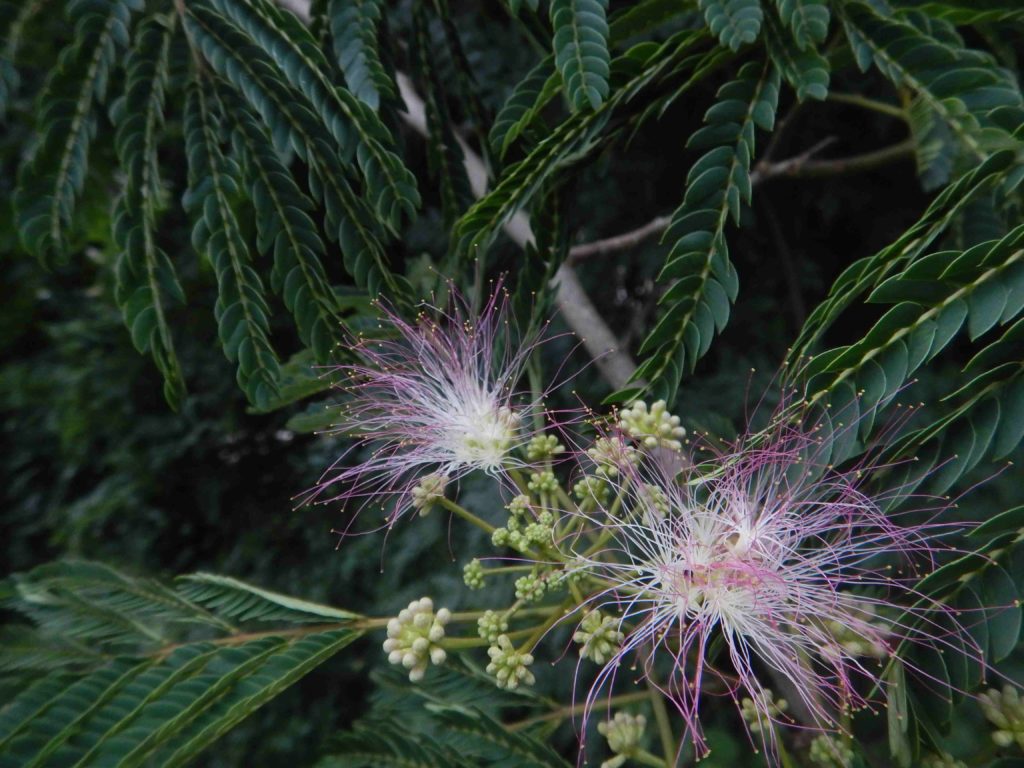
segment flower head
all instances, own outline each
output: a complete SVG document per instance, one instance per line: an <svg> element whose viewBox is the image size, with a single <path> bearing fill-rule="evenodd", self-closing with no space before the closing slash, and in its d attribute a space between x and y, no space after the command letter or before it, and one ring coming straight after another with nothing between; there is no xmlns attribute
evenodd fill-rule
<svg viewBox="0 0 1024 768"><path fill-rule="evenodd" d="M913 593L912 573L904 577L900 569L934 557L940 525L927 521L901 527L882 511L880 502L861 489L870 466L844 475L814 461L824 451L815 430L804 430L781 420L769 431L741 438L730 452L665 469L651 456L638 466L623 461L614 479L615 515L606 503L582 514L611 545L596 552L569 552L584 562L579 568L607 587L589 600L587 606L618 614L625 637L618 651L604 667L587 701L592 705L599 689L613 678L625 656L634 653L648 678L676 703L699 753L704 749L697 709L705 693L726 694L738 705L745 699L745 718L771 754L775 736L770 724L786 725L764 684L773 677L789 681L789 694L821 729L837 729L842 708L867 705L863 691L878 683L883 667L870 657L891 652L902 640L919 640L962 650L967 637L952 642L924 610L946 610ZM861 637L863 654L847 642L849 633Z"/></svg>
<svg viewBox="0 0 1024 768"><path fill-rule="evenodd" d="M412 323L383 306L383 328L395 334L382 340L361 339L356 346L362 362L340 368L347 376L346 390L351 396L344 408L342 429L374 449L370 457L356 466L330 469L308 496L322 502L390 497L395 503L391 520L413 506L428 508L425 503L441 496L420 484L424 474L436 478L438 489L476 469L497 475L508 464L515 463L514 450L530 443L533 433L530 416L538 403L522 403L514 389L537 341L516 339L506 315L506 300L499 289L479 313L472 313L457 297L447 312L424 309Z"/></svg>

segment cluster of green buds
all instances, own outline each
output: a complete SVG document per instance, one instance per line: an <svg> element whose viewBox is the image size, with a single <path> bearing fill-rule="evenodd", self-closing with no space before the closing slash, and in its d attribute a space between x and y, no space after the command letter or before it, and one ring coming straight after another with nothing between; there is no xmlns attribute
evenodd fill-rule
<svg viewBox="0 0 1024 768"><path fill-rule="evenodd" d="M595 473L600 476L613 478L618 475L620 468L628 464L638 464L640 460L640 453L618 436L598 438L586 452L596 466Z"/></svg>
<svg viewBox="0 0 1024 768"><path fill-rule="evenodd" d="M596 475L586 475L573 485L573 492L579 503L580 510L584 512L590 512L606 506L610 496L610 486L604 478Z"/></svg>
<svg viewBox="0 0 1024 768"><path fill-rule="evenodd" d="M548 587L547 579L542 575L538 569L534 569L531 573L520 578L515 581L515 592L516 598L525 602L535 602L542 599Z"/></svg>
<svg viewBox="0 0 1024 768"><path fill-rule="evenodd" d="M412 501L412 507L417 510L420 516L427 516L437 501L444 496L445 488L447 484L447 477L439 473L431 473L421 478L411 491Z"/></svg>
<svg viewBox="0 0 1024 768"><path fill-rule="evenodd" d="M492 610L488 610L477 620L478 634L482 639L490 644L495 644L500 636L509 630L509 624L508 620L504 614Z"/></svg>
<svg viewBox="0 0 1024 768"><path fill-rule="evenodd" d="M451 619L451 612L444 607L434 612L432 601L428 596L412 602L387 624L387 638L382 645L390 663L402 666L409 670L409 678L412 683L422 679L429 664L441 665L446 660L446 651L438 644L445 636L445 626Z"/></svg>
<svg viewBox="0 0 1024 768"><path fill-rule="evenodd" d="M788 709L788 702L785 698L775 699L771 689L766 688L758 695L762 700L761 706L749 697L743 698L741 702L741 716L752 734L762 734L763 729L771 727L772 722L780 718Z"/></svg>
<svg viewBox="0 0 1024 768"><path fill-rule="evenodd" d="M826 627L834 643L848 655L859 657L869 657L879 659L885 658L888 653L887 649L876 641L864 636L863 632L852 630L849 626L836 622L827 622ZM857 610L868 622L872 626L878 629L881 635L888 634L891 630L890 626L881 619L872 619L876 614L874 606L866 601L858 601ZM838 655L836 647L824 649L825 655Z"/></svg>
<svg viewBox="0 0 1024 768"><path fill-rule="evenodd" d="M556 492L559 486L558 480L552 471L546 470L544 471L531 473L527 486L530 491L539 494L551 494Z"/></svg>
<svg viewBox="0 0 1024 768"><path fill-rule="evenodd" d="M615 756L603 762L600 768L618 768L624 764L641 750L641 742L646 725L646 718L642 715L634 715L624 712L617 712L611 720L600 722L597 727L599 733L607 739L609 747Z"/></svg>
<svg viewBox="0 0 1024 768"><path fill-rule="evenodd" d="M533 545L545 545L551 542L555 518L551 510L543 510L533 517L530 511L530 498L525 495L517 495L507 506L510 515L505 527L497 528L492 535L492 541L495 546L508 546L520 552L525 552Z"/></svg>
<svg viewBox="0 0 1024 768"><path fill-rule="evenodd" d="M464 566L463 575L464 582L469 589L477 590L483 588L485 584L485 576L483 567L479 559L475 558Z"/></svg>
<svg viewBox="0 0 1024 768"><path fill-rule="evenodd" d="M565 446L561 444L555 436L549 435L540 435L531 439L526 448L527 459L532 462L548 460L565 451Z"/></svg>
<svg viewBox="0 0 1024 768"><path fill-rule="evenodd" d="M488 649L488 654L491 660L486 669L487 673L495 676L498 687L510 690L518 688L520 684L529 686L534 684L535 678L528 668L534 661L532 654L518 651L514 647L508 635L502 634L497 639Z"/></svg>
<svg viewBox="0 0 1024 768"><path fill-rule="evenodd" d="M644 401L635 401L620 412L617 425L622 432L648 448L660 447L678 451L682 448L681 440L685 437L686 431L680 424L680 418L669 413L665 400L658 400L649 407Z"/></svg>
<svg viewBox="0 0 1024 768"><path fill-rule="evenodd" d="M980 706L984 715L996 728L992 735L993 740L999 747L1007 747L1015 742L1024 750L1024 704L1016 688L1006 684L1001 692L992 688L978 696Z"/></svg>
<svg viewBox="0 0 1024 768"><path fill-rule="evenodd" d="M811 763L820 768L850 768L854 757L852 749L843 741L829 734L820 734L810 743L809 758Z"/></svg>
<svg viewBox="0 0 1024 768"><path fill-rule="evenodd" d="M580 652L581 658L588 658L598 664L604 664L616 654L624 637L623 633L618 629L619 621L616 617L603 615L599 610L592 610L586 615L573 635L573 641L581 645Z"/></svg>
<svg viewBox="0 0 1024 768"><path fill-rule="evenodd" d="M670 502L668 497L664 491L654 485L642 483L637 490L637 493L642 502L644 510L648 516L659 520L663 519L668 515L670 508ZM647 522L653 522L650 518Z"/></svg>

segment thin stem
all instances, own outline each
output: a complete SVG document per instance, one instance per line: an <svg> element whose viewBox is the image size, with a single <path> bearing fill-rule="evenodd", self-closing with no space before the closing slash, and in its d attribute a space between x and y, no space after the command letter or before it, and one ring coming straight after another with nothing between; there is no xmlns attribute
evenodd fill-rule
<svg viewBox="0 0 1024 768"><path fill-rule="evenodd" d="M535 646L547 631L557 623L565 615L564 610L567 603L563 602L555 606L547 620L540 625L536 627L533 633L523 644L520 652L531 652Z"/></svg>
<svg viewBox="0 0 1024 768"><path fill-rule="evenodd" d="M490 646L490 641L477 637L459 637L457 638L448 638L442 639L439 643L445 650L462 650ZM528 635L534 628L525 628L523 629L504 633L511 639L516 639Z"/></svg>
<svg viewBox="0 0 1024 768"><path fill-rule="evenodd" d="M512 723L506 727L514 731L523 729L539 723L554 720L559 721L577 714L584 714L587 710L588 704L584 703L571 706L560 707L545 714L531 717L524 720ZM635 693L623 694L609 698L605 704L610 707L648 699L648 692L637 692Z"/></svg>
<svg viewBox="0 0 1024 768"><path fill-rule="evenodd" d="M870 110L895 117L902 120L906 120L906 113L901 107L857 94L844 93L840 92L830 91L828 95L828 100L857 106Z"/></svg>
<svg viewBox="0 0 1024 768"><path fill-rule="evenodd" d="M442 496L439 500L439 503L454 514L464 519L480 528L489 534L493 534L496 528L455 502Z"/></svg>
<svg viewBox="0 0 1024 768"><path fill-rule="evenodd" d="M646 683L648 694L657 724L661 746L665 756L664 765L670 765L676 753L676 743L673 735L668 713L662 695L648 678Z"/></svg>

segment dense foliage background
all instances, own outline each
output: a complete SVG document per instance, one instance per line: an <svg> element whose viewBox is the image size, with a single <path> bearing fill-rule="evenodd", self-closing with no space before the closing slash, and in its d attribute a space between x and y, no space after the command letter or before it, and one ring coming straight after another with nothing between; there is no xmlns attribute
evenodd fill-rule
<svg viewBox="0 0 1024 768"><path fill-rule="evenodd" d="M524 326L553 311L555 328L589 338L591 349L566 338L544 347L537 364L550 377L565 357L580 374L553 396L564 405L580 399L596 408L614 391L669 397L689 427L728 437L742 427L751 402L813 354L853 343L849 374L822 355L813 389L843 399L839 378L876 402L922 402L908 449L940 469L939 492L958 493L987 478L963 503L965 517L987 519L1022 502L1018 469L1008 468L1024 426L1021 362L1020 182L1022 171L1020 72L1024 14L1013 0L700 0L501 2L313 2L311 26L261 0L15 0L1 6L0 117L2 300L0 304L0 480L3 563L7 623L0 644L0 702L58 669L75 676L132 646L124 637L85 632L71 619L24 610L26 584L86 576L31 569L68 558L97 561L142 578L210 571L291 596L384 617L425 593L458 610L469 601L460 566L485 540L437 513L383 536L354 537L335 549L342 511L292 502L344 448L344 439L313 434L333 421L323 366L345 359L345 332L372 328L377 290L405 311L454 280L470 293L504 274ZM370 634L295 682L194 760L211 765L306 765L356 748L336 740L370 710L415 722L445 697L523 721L547 703L490 689L481 671L459 663L420 698L384 665L377 635ZM863 722L863 765L921 764L936 742L973 766L1020 754L994 745L977 707L968 699L913 735L913 757L891 756L884 715ZM926 366L870 350L914 320L882 314L899 302L943 309L962 297L965 311ZM753 759L729 713L710 723L713 766ZM483 157L496 192L479 204L462 162ZM1011 545L1018 515L978 546L1021 563ZM579 301L548 286L557 271L561 286L582 287L603 325L579 316ZM1002 623L1009 674L1016 668L1020 611ZM494 490L483 480L466 486L465 505L486 510ZM512 213L530 211L536 243L523 251ZM556 749L573 760L574 734L565 722L550 736ZM568 669L550 675L538 695L565 695ZM420 96L421 127L403 111L403 93ZM565 40L573 30L594 42L581 59ZM618 351L588 365L608 331ZM545 764L546 757L506 757L501 765ZM632 359L640 360L639 391L627 380ZM578 246L644 229L600 248ZM18 744L4 764L29 764ZM1001 277L973 295L987 269ZM895 275L888 294L867 294ZM752 83L764 90L747 111Z"/></svg>

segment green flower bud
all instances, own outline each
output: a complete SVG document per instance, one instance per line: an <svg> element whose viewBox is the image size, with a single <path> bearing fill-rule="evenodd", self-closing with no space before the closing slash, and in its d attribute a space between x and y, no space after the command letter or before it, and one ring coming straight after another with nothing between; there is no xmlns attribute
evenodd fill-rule
<svg viewBox="0 0 1024 768"><path fill-rule="evenodd" d="M466 586L474 590L483 588L485 581L485 577L482 564L478 559L475 558L464 566L464 571L463 576Z"/></svg>
<svg viewBox="0 0 1024 768"><path fill-rule="evenodd" d="M528 460L533 461L539 461L551 458L558 454L564 452L565 448L554 435L540 435L535 437L527 444L526 451Z"/></svg>
<svg viewBox="0 0 1024 768"><path fill-rule="evenodd" d="M545 581L535 572L517 579L515 583L515 592L516 598L529 602L534 602L540 600L545 593L547 585Z"/></svg>
<svg viewBox="0 0 1024 768"><path fill-rule="evenodd" d="M487 673L495 676L498 687L513 690L521 684L526 685L534 685L535 678L528 668L534 661L532 654L517 652L507 635L501 634L488 650L488 654L491 660L486 669Z"/></svg>
<svg viewBox="0 0 1024 768"><path fill-rule="evenodd" d="M531 473L527 486L529 490L535 493L554 493L558 488L558 481L552 471L543 471Z"/></svg>
<svg viewBox="0 0 1024 768"><path fill-rule="evenodd" d="M417 510L420 516L427 516L437 500L443 497L448 477L438 473L432 473L421 478L411 492L413 508Z"/></svg>
<svg viewBox="0 0 1024 768"><path fill-rule="evenodd" d="M849 768L853 760L853 753L850 747L840 740L828 734L821 734L812 741L809 752L809 759L813 764L822 768Z"/></svg>
<svg viewBox="0 0 1024 768"><path fill-rule="evenodd" d="M509 624L504 615L488 609L477 621L478 633L481 638L491 644L497 642L499 636L508 631Z"/></svg>
<svg viewBox="0 0 1024 768"><path fill-rule="evenodd" d="M924 757L922 763L922 768L968 768L967 764L962 761L956 759L947 753L941 754L931 754Z"/></svg>
<svg viewBox="0 0 1024 768"><path fill-rule="evenodd" d="M591 511L607 505L610 497L610 489L606 481L600 477L587 475L580 480L573 486L573 494L579 501L580 510L586 512Z"/></svg>
<svg viewBox="0 0 1024 768"><path fill-rule="evenodd" d="M422 679L429 663L442 664L446 658L446 652L438 643L444 638L444 628L451 618L451 612L444 607L434 613L432 599L425 597L412 602L387 624L387 638L383 644L384 651L388 653L389 663L403 666L409 670L409 678L412 683Z"/></svg>
<svg viewBox="0 0 1024 768"><path fill-rule="evenodd" d="M512 499L506 507L512 517L525 515L530 510L531 506L530 497L524 494L519 494Z"/></svg>
<svg viewBox="0 0 1024 768"><path fill-rule="evenodd" d="M596 465L596 474L604 477L613 478L617 476L621 468L629 464L637 464L641 458L638 451L627 444L621 437L614 437L598 438L587 452Z"/></svg>
<svg viewBox="0 0 1024 768"><path fill-rule="evenodd" d="M774 700L772 690L765 688L759 695L760 700L757 704L752 698L746 697L741 700L741 715L752 734L760 734L764 728L771 726L773 721L779 718L788 708L788 702L784 699Z"/></svg>
<svg viewBox="0 0 1024 768"><path fill-rule="evenodd" d="M619 413L618 425L622 432L648 448L662 447L677 451L682 449L681 439L686 435L685 429L681 427L679 417L668 413L665 400L658 400L649 407L642 401L636 401Z"/></svg>
<svg viewBox="0 0 1024 768"><path fill-rule="evenodd" d="M607 738L609 749L617 756L602 763L601 768L617 768L625 763L631 757L639 752L646 724L646 718L642 715L634 715L624 712L617 712L611 720L598 723L597 728L600 734Z"/></svg>
<svg viewBox="0 0 1024 768"><path fill-rule="evenodd" d="M623 633L618 630L619 620L613 616L603 616L599 610L593 610L586 615L573 636L573 640L581 645L580 654L581 658L588 658L599 664L604 664L615 655L624 638Z"/></svg>
<svg viewBox="0 0 1024 768"><path fill-rule="evenodd" d="M1006 684L1001 691L990 689L977 697L984 716L996 727L991 739L999 746L1006 747L1015 742L1024 750L1024 704L1016 688Z"/></svg>

